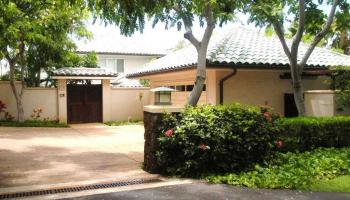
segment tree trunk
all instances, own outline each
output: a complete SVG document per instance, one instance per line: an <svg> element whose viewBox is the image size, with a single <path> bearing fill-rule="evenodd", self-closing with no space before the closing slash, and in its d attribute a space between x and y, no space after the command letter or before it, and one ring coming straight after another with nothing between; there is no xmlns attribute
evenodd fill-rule
<svg viewBox="0 0 350 200"><path fill-rule="evenodd" d="M194 87L191 93L190 94L188 101L188 105L195 106L196 106L200 98L201 94L202 93L206 78L206 64L207 48L201 48L198 52L198 62L197 66L196 79Z"/></svg>
<svg viewBox="0 0 350 200"><path fill-rule="evenodd" d="M304 93L302 85L301 80L295 80L297 81L293 81L294 97L296 106L298 110L299 116L305 116L305 103L303 93Z"/></svg>
<svg viewBox="0 0 350 200"><path fill-rule="evenodd" d="M40 87L41 79L41 70L39 67L39 70L36 75L35 82L35 87Z"/></svg>
<svg viewBox="0 0 350 200"><path fill-rule="evenodd" d="M295 55L295 60L291 65L291 74L293 89L294 98L295 102L298 112L299 116L305 116L305 106L304 97L303 93L304 93L302 82L302 70L299 69L302 67L297 64L296 63L296 57Z"/></svg>
<svg viewBox="0 0 350 200"><path fill-rule="evenodd" d="M22 94L18 92L18 90L15 85L16 78L15 71L15 64L11 62L9 62L10 68L10 85L14 96L16 101L17 109L17 120L20 122L24 122L24 112L22 100ZM22 89L20 90L23 90L23 86L22 84Z"/></svg>

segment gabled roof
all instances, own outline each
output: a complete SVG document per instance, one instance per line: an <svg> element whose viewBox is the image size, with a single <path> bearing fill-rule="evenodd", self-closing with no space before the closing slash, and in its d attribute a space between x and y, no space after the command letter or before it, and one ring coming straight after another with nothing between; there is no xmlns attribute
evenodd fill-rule
<svg viewBox="0 0 350 200"><path fill-rule="evenodd" d="M79 54L86 54L90 52L95 52L96 54L105 55L120 55L137 56L145 56L158 57L162 57L166 55L166 53L164 52L150 52L132 51L93 51L95 50L85 51L79 50L75 52Z"/></svg>
<svg viewBox="0 0 350 200"><path fill-rule="evenodd" d="M118 78L112 81L111 82L111 86L112 84L113 88L146 88L140 82L140 80L136 79L129 79L124 76L119 77L118 75Z"/></svg>
<svg viewBox="0 0 350 200"><path fill-rule="evenodd" d="M52 75L55 76L69 76L90 77L117 77L118 75L117 73L111 72L105 69L99 68L88 68L80 67L78 68L63 68L57 69L52 71Z"/></svg>
<svg viewBox="0 0 350 200"><path fill-rule="evenodd" d="M285 54L277 36L266 37L264 33L256 30L244 27L236 27L231 27L224 31L220 30L221 33L214 34L210 42L208 49L207 60L208 66L215 66L226 65L240 67L244 66L246 68L252 67L275 68L287 68L289 64L288 59ZM141 70L128 75L127 77L138 77L152 74L178 70L192 68L197 64L197 53L192 44L188 46L144 65ZM350 56L341 54L322 48L316 47L314 51L308 60L306 68L327 68L331 66L350 66ZM307 49L307 44L300 44L299 53L299 57L300 59Z"/></svg>

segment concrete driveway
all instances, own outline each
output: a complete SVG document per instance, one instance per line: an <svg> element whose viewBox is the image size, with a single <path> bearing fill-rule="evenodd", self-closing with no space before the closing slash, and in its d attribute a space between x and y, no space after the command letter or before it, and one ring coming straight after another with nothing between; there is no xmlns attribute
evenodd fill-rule
<svg viewBox="0 0 350 200"><path fill-rule="evenodd" d="M92 180L137 178L149 175L140 168L143 161L144 131L143 126L137 125L128 126L110 127L100 124L85 124L83 125L72 125L71 128L20 128L0 127L0 189L22 186L44 185L62 183L85 181Z"/></svg>

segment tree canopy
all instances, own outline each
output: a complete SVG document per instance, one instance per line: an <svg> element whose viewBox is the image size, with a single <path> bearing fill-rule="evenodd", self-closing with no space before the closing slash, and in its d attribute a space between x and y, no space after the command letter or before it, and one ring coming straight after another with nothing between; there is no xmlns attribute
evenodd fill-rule
<svg viewBox="0 0 350 200"><path fill-rule="evenodd" d="M302 74L305 66L310 56L317 45L326 37L330 30L336 14L336 10L338 6L347 4L345 0L329 0L325 1L321 0L317 1L309 0L257 0L246 5L245 11L250 14L250 21L256 23L257 26L272 26L281 43L283 49L289 61L289 65L291 73L295 102L300 116L301 115L305 115L305 106L303 94ZM299 46L304 36L307 35L312 38L310 43L306 51L303 55L299 55ZM286 27L285 23L289 21L293 22L290 28L292 38L289 42L286 38ZM325 4L331 5L328 13L321 8Z"/></svg>
<svg viewBox="0 0 350 200"><path fill-rule="evenodd" d="M19 70L19 76L24 87L25 75L27 74L29 79L33 80L34 84L40 83L40 71L50 69L50 67L67 59L66 55L71 55L71 51L75 49L75 45L71 39L71 35L75 35L78 37L87 37L90 35L86 30L83 22L88 16L85 7L85 1L81 0L70 1L60 0L48 0L44 1L38 0L2 0L0 3L0 31L1 35L0 44L0 56L6 59L10 67L10 73L9 75L11 87L17 103L18 117L19 121L23 121L23 108L22 104L23 86L20 92L14 84L17 74L16 68Z"/></svg>
<svg viewBox="0 0 350 200"><path fill-rule="evenodd" d="M198 56L197 59L197 70L195 84L188 100L188 105L196 105L201 95L206 77L206 58L208 45L213 31L216 25L221 25L227 21L232 20L236 11L244 6L245 1L225 0L220 1L212 0L131 0L113 0L109 1L99 0L89 0L89 6L96 17L100 17L107 23L112 23L118 25L123 35L130 35L137 31L143 31L145 24L145 20L147 16L153 20L153 27L159 22L165 22L165 28L176 27L179 31L183 26L185 30L184 37L196 48ZM205 26L205 31L201 39L196 38L192 32L192 27L197 17L201 26Z"/></svg>

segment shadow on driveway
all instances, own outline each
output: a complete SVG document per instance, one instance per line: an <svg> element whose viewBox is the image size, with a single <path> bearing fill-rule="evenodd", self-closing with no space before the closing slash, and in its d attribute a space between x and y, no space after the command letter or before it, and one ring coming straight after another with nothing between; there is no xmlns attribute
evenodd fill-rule
<svg viewBox="0 0 350 200"><path fill-rule="evenodd" d="M143 160L143 126L138 126L116 127L114 128L101 125L88 125L69 128L8 128L0 127L0 188L22 186L41 185L72 182L102 179L118 178L123 179L147 175L141 168Z"/></svg>

